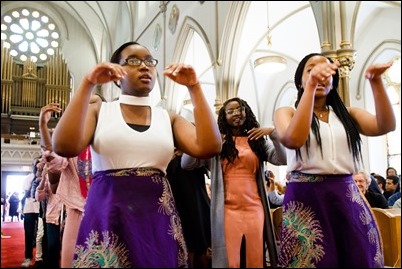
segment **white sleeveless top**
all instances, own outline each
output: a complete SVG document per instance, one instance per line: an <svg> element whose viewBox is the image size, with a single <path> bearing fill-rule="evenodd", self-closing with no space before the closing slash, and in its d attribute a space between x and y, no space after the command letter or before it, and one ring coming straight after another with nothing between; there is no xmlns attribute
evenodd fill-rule
<svg viewBox="0 0 402 269"><path fill-rule="evenodd" d="M96 130L95 130L93 143L91 148L92 158L92 166L93 172L115 169L146 167L157 168L166 174L166 169L174 153L174 144L173 135L170 118L168 112L164 109L151 106L151 124L148 130L141 132L136 131L127 125L122 115L119 101L103 102L99 114Z"/></svg>
<svg viewBox="0 0 402 269"><path fill-rule="evenodd" d="M296 150L290 149L286 149L287 157L287 172L297 171L309 174L351 174L355 172L353 156L348 146L347 138L345 129L341 122L331 108L330 109L328 119L328 123L320 121L320 131L323 155L321 156L320 148L311 129L310 132L310 141L309 156L307 156L306 148L305 144L302 148L300 148L302 159L296 159Z"/></svg>

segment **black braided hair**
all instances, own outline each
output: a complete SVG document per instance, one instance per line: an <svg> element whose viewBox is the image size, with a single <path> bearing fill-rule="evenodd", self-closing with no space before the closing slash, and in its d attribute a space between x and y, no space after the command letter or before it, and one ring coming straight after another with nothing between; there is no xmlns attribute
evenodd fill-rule
<svg viewBox="0 0 402 269"><path fill-rule="evenodd" d="M361 144L362 142L358 128L356 123L349 113L338 93L339 77L338 69L332 77L333 78L332 85L332 89L327 96L326 101L326 106L331 106L333 110L342 123L346 131L348 144L349 149L352 153L355 163L362 161ZM312 56L322 56L327 58L332 64L333 60L319 53L312 53L305 56L300 62L296 70L294 78L295 85L298 91L297 99L295 105L296 109L304 92L302 85L302 78L304 69L307 62ZM313 120L311 126L313 132L319 145L322 155L322 149L321 138L319 128L319 120L313 113ZM310 143L310 135L306 142L307 154L308 156L308 150ZM301 158L300 149L297 149L297 156Z"/></svg>
<svg viewBox="0 0 402 269"><path fill-rule="evenodd" d="M235 142L232 134L231 127L227 122L226 117L226 108L227 104L234 101L239 103L239 105L245 108L246 118L244 124L240 127L242 130L242 136L248 136L247 131L251 129L261 127L256 118L256 117L250 107L245 100L235 97L225 101L218 114L218 124L220 132L225 136L224 141L220 155L221 159L227 159L231 164L238 156L238 151L235 146ZM257 140L248 140L249 145L261 161L266 161L268 157L264 138L261 138Z"/></svg>

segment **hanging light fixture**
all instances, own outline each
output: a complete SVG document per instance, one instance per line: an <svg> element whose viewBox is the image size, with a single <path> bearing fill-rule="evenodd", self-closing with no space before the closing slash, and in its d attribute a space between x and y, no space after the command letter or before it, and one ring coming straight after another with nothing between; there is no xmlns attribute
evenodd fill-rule
<svg viewBox="0 0 402 269"><path fill-rule="evenodd" d="M274 73L282 71L286 68L287 62L285 58L279 55L268 55L256 59L254 62L254 67L256 71L264 73ZM268 47L272 47L272 37L270 32L269 17L269 12L268 1L266 2L267 8L267 43Z"/></svg>

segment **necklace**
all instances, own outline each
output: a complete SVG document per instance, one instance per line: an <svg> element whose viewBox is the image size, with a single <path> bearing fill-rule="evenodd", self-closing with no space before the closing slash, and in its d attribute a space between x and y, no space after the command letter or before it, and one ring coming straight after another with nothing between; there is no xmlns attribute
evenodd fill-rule
<svg viewBox="0 0 402 269"><path fill-rule="evenodd" d="M319 113L319 118L323 118L324 114L325 113L329 112L329 109L326 105L325 110L325 111Z"/></svg>
<svg viewBox="0 0 402 269"><path fill-rule="evenodd" d="M149 96L144 97L140 97L128 95L120 95L119 98L119 102L124 104L142 106L151 106L151 97Z"/></svg>

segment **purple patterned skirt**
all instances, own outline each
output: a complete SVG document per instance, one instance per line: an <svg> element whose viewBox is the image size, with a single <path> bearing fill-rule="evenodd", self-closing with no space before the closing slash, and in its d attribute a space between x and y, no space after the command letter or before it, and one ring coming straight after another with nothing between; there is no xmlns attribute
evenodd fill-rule
<svg viewBox="0 0 402 269"><path fill-rule="evenodd" d="M384 267L383 251L381 238L375 218L366 200L362 196L351 175L309 175L296 172L292 172L291 178L286 190L283 206L283 221L281 231L279 262L279 267L302 268L334 268L338 267L353 268L377 268Z"/></svg>
<svg viewBox="0 0 402 269"><path fill-rule="evenodd" d="M84 214L79 231L74 256L73 267L80 268L96 268L103 267L126 268L140 267L145 268L174 268L187 267L187 251L182 231L181 223L179 219L168 180L161 171L151 168L138 168L136 169L110 170L95 173L87 199Z"/></svg>

